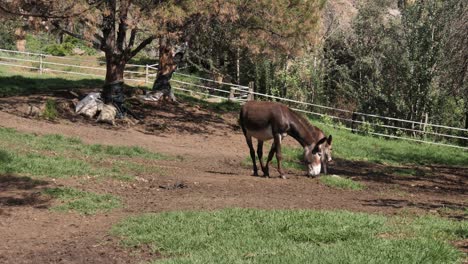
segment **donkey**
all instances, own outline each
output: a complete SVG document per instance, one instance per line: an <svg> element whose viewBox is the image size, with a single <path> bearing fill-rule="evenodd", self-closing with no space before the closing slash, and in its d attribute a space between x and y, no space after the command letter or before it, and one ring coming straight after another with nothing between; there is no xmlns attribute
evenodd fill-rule
<svg viewBox="0 0 468 264"><path fill-rule="evenodd" d="M269 164L275 153L277 160L279 173L282 178L287 179L281 167L282 154L281 151L281 142L284 137L289 135L295 139L304 149L304 160L308 168L308 176L315 176L320 174L322 164L324 168L324 173L327 173L327 163L331 161L331 152L332 136L326 137L324 133L318 128L312 125L302 116L293 111L285 105L274 102L249 101L242 106L240 113L240 124L250 150L250 154L253 164L253 175L258 177L258 170L255 158L255 151L252 142L252 137L258 139L257 153L264 176L269 178ZM262 159L263 153L263 142L272 139L274 140L272 145L265 166Z"/></svg>

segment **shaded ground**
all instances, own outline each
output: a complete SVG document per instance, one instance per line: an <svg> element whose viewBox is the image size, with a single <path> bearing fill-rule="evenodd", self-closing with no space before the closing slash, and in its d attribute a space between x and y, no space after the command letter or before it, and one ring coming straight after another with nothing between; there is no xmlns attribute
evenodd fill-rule
<svg viewBox="0 0 468 264"><path fill-rule="evenodd" d="M210 210L229 207L269 208L287 208L345 210L389 214L402 214L423 213L436 214L460 220L467 220L468 194L468 174L466 168L435 166L409 167L405 168L339 160L329 168L330 173L349 177L366 185L366 189L362 191L337 190L323 185L315 178L306 178L301 171L289 171L289 179L251 177L250 168L243 164L248 152L244 139L236 124L236 114L219 114L187 103L159 105L151 104L139 105L137 113L144 116L144 122L136 124L120 124L116 127L97 123L69 113L61 113L68 118L52 122L25 117L24 109L28 103L41 103L49 97L42 96L0 98L0 126L13 128L24 132L42 134L54 133L81 138L86 143L141 146L152 151L179 157L178 159L153 162L161 169L156 173L147 173L130 182L111 180L98 180L90 178L54 179L34 179L12 175L0 175L0 263L134 263L155 258L144 248L126 248L119 246L117 238L108 235L109 227L124 217L149 212L158 212L170 210ZM61 213L48 210L56 201L47 199L40 192L44 187L71 186L99 193L108 193L121 197L125 208L91 216L84 216L73 213ZM410 176L394 173L402 169L410 169L417 171ZM460 241L456 246L466 250L468 242ZM66 94L55 94L60 98L66 103L69 99ZM288 138L286 144L297 144ZM272 170L273 178L279 174Z"/></svg>

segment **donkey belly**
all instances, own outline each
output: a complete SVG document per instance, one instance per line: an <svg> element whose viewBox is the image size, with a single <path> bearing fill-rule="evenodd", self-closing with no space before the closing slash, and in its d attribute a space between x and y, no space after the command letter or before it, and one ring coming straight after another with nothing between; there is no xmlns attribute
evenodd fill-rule
<svg viewBox="0 0 468 264"><path fill-rule="evenodd" d="M271 125L270 125L265 128L256 130L252 130L246 129L247 135L248 136L253 137L257 139L262 141L266 141L271 139L273 138L273 134Z"/></svg>

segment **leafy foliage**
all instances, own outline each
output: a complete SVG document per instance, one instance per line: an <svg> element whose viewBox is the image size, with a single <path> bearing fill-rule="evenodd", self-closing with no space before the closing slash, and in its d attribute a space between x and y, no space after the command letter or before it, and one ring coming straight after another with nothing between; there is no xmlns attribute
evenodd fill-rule
<svg viewBox="0 0 468 264"><path fill-rule="evenodd" d="M7 21L1 21L0 26L0 47L4 49L15 49L15 42L14 31L16 24L15 22Z"/></svg>
<svg viewBox="0 0 468 264"><path fill-rule="evenodd" d="M448 59L455 61L457 60L446 56L451 46L449 39L459 44L462 39L458 34L460 29L451 28L455 33L450 33L449 27L467 17L467 5L461 1L418 1L399 10L394 9L392 1L380 0L378 1L365 1L361 5L350 32L339 32L329 37L324 44L324 68L325 76L323 89L329 96L326 100L328 104L355 111L374 113L386 116L392 116L412 120L423 120L426 113L433 122L458 127L464 126L463 119L466 123L466 101L463 96L456 96L448 83L460 82L460 77L466 76L468 71L466 67L459 68L461 72L457 75L449 76L446 68L442 67ZM448 119L446 113L451 113Z"/></svg>
<svg viewBox="0 0 468 264"><path fill-rule="evenodd" d="M43 115L46 119L53 120L57 118L58 116L57 105L55 101L51 99L48 99L46 102L44 111Z"/></svg>

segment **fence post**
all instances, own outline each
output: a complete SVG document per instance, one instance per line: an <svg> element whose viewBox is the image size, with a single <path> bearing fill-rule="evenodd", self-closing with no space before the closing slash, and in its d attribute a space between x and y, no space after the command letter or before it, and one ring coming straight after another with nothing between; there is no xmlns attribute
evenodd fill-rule
<svg viewBox="0 0 468 264"><path fill-rule="evenodd" d="M253 95L254 89L254 83L252 80L250 83L249 81L248 89L249 95L248 93L247 101L251 101L254 100L254 93Z"/></svg>
<svg viewBox="0 0 468 264"><path fill-rule="evenodd" d="M148 64L146 64L145 71L145 84L149 83L148 82L148 78L149 70Z"/></svg>
<svg viewBox="0 0 468 264"><path fill-rule="evenodd" d="M428 122L428 114L426 111L425 116L425 120L423 126L423 135L425 139L426 137L426 129Z"/></svg>
<svg viewBox="0 0 468 264"><path fill-rule="evenodd" d="M352 117L351 130L353 134L356 133L356 125L355 121L357 117L356 113L353 112L352 115Z"/></svg>
<svg viewBox="0 0 468 264"><path fill-rule="evenodd" d="M39 70L40 74L43 74L43 54L40 54L40 63Z"/></svg>
<svg viewBox="0 0 468 264"><path fill-rule="evenodd" d="M234 101L235 93L235 87L231 87L230 90L230 92L228 100L230 101Z"/></svg>

